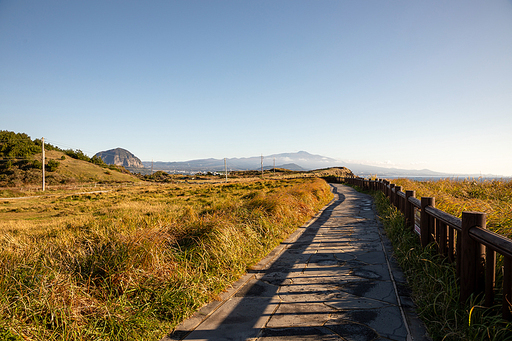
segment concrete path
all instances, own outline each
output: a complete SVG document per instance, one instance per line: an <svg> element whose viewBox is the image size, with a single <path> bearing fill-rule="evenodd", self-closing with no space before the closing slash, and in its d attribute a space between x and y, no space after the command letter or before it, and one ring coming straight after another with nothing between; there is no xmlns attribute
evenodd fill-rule
<svg viewBox="0 0 512 341"><path fill-rule="evenodd" d="M222 296L221 300L209 304L179 326L174 333L162 340L284 340L336 340L359 341L382 340L428 340L423 325L414 312L402 272L391 257L391 247L376 216L372 198L343 185L332 185L335 199L328 205L309 223L299 229Z"/></svg>
<svg viewBox="0 0 512 341"><path fill-rule="evenodd" d="M70 193L50 194L37 195L33 196L16 197L4 198L0 198L0 200L16 200L29 199L45 197L64 196L78 195L87 194L95 194L111 192L111 190L99 190L97 191L84 192Z"/></svg>

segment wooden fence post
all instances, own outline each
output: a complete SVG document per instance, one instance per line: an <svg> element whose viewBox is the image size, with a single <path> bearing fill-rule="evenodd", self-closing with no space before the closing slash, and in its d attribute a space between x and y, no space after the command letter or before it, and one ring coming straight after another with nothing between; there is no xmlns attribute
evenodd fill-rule
<svg viewBox="0 0 512 341"><path fill-rule="evenodd" d="M447 237L447 233L448 225L443 222L437 219L436 224L435 231L436 239L438 246L438 252L444 256L447 257L448 253L447 244L448 246Z"/></svg>
<svg viewBox="0 0 512 341"><path fill-rule="evenodd" d="M476 226L483 228L486 226L486 217L484 213L467 211L462 213L461 249L460 280L460 302L463 303L468 299L471 294L478 293L482 291L484 279L483 254L483 245L482 245L470 237L469 233L470 229Z"/></svg>
<svg viewBox="0 0 512 341"><path fill-rule="evenodd" d="M512 305L512 259L508 257L504 257L504 265L503 294L502 317L507 320L512 320L512 311L511 313Z"/></svg>
<svg viewBox="0 0 512 341"><path fill-rule="evenodd" d="M401 202L401 198L402 199L398 193L398 192L402 190L402 187L400 186L395 186L395 205L399 211L403 213Z"/></svg>
<svg viewBox="0 0 512 341"><path fill-rule="evenodd" d="M411 197L415 198L415 191L410 190L406 190L405 195L406 193L405 206L405 210L406 226L410 227L411 230L414 230L414 223L415 219L414 214L414 206L409 202L409 198Z"/></svg>
<svg viewBox="0 0 512 341"><path fill-rule="evenodd" d="M495 280L496 258L496 254L494 250L489 247L485 247L485 297L484 306L488 307L492 306L494 302L494 292ZM506 295L504 290L504 292L504 298Z"/></svg>
<svg viewBox="0 0 512 341"><path fill-rule="evenodd" d="M420 235L421 243L422 247L426 247L429 244L431 231L430 220L431 222L430 216L426 213L425 208L429 206L435 207L435 197L421 197L421 212L420 231Z"/></svg>
<svg viewBox="0 0 512 341"><path fill-rule="evenodd" d="M389 196L390 202L393 206L395 202L395 195L394 197L395 193L394 190L395 184L390 184L390 189L389 187L390 194L390 198Z"/></svg>

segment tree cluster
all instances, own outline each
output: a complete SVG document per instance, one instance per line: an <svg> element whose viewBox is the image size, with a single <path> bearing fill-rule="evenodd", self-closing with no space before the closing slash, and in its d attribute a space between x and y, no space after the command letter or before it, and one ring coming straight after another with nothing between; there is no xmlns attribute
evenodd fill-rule
<svg viewBox="0 0 512 341"><path fill-rule="evenodd" d="M35 154L42 152L41 145L32 140L27 134L21 133L17 133L6 131L0 131L0 157L9 159L20 158L27 158Z"/></svg>

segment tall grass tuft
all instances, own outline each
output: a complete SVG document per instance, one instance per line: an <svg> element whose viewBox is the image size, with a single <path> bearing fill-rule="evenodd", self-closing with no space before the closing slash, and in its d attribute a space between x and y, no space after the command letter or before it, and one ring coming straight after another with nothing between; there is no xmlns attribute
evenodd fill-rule
<svg viewBox="0 0 512 341"><path fill-rule="evenodd" d="M328 185L320 179L295 179L212 185L166 185L135 187L102 194L51 197L4 203L0 210L0 324L0 338L10 340L156 340L170 332L181 321L207 302L213 299L296 228L305 222L332 198Z"/></svg>

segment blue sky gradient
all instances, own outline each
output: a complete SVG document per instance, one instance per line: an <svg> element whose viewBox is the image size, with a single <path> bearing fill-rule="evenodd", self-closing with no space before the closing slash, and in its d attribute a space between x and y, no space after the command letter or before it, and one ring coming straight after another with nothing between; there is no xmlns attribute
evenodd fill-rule
<svg viewBox="0 0 512 341"><path fill-rule="evenodd" d="M127 149L143 160L180 161L201 158L245 157L303 150L350 162L411 169L427 168L448 173L485 173L512 176L512 1L149 1L19 1L1 0L0 8L0 129L26 133L35 138L42 138L62 148L80 149L91 156L99 151L120 147Z"/></svg>

